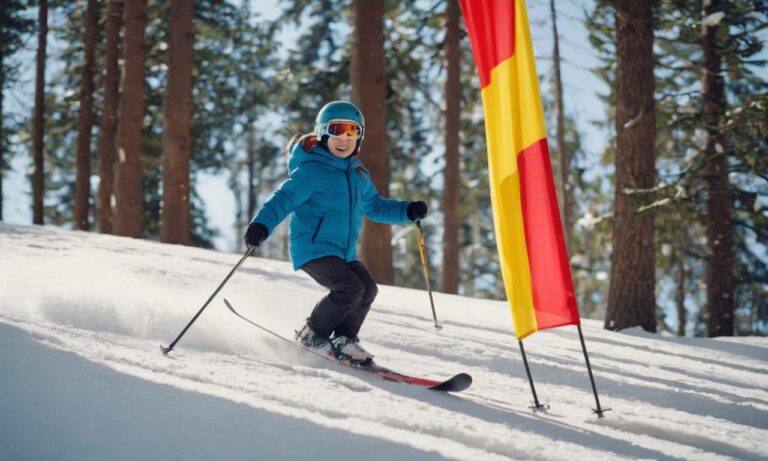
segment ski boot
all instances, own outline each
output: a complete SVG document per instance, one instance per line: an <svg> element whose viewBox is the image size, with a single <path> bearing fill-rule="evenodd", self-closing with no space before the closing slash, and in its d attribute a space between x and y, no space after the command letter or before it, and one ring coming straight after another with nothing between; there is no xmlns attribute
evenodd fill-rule
<svg viewBox="0 0 768 461"><path fill-rule="evenodd" d="M312 330L307 322L302 328L301 330L295 332L296 334L296 341L305 348L311 349L320 353L334 357L335 355L335 351L329 338L323 337L318 335Z"/></svg>
<svg viewBox="0 0 768 461"><path fill-rule="evenodd" d="M361 346L357 337L351 338L344 336L335 336L331 341L333 348L338 359L347 360L357 365L365 366L369 366L373 365L373 355L366 350Z"/></svg>

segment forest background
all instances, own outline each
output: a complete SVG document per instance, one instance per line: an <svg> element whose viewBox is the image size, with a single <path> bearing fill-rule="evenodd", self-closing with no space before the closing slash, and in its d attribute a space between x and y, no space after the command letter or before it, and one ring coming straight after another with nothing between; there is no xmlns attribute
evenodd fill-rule
<svg viewBox="0 0 768 461"><path fill-rule="evenodd" d="M371 120L364 150L380 190L393 197L428 201L432 213L424 222L433 286L440 291L493 299L505 298L494 239L479 85L470 46L455 1L202 1L14 1L0 5L2 24L0 220L15 223L39 223L242 252L241 236L254 211L287 176L283 144L294 134L310 131L318 107L332 99L352 99ZM527 2L547 121L552 158L581 316L606 319L606 328L619 329L637 325L682 336L768 334L768 144L765 48L768 13L763 1L534 1ZM424 284L413 225L386 232L369 227L360 254L381 282L422 289ZM113 191L117 201L99 200L104 175L114 173L118 185L126 173L103 159L105 138L139 146L140 184L138 219L119 218L120 186ZM143 12L146 21L140 42L142 75L123 81L115 127L104 126L110 79L108 58L110 43L122 54L136 46L127 30ZM171 198L163 187L179 179L163 175L185 169L164 167L179 151L186 152L189 178L187 198ZM171 95L171 88L186 88L189 101L187 142L175 143L167 133L180 127L168 114L184 113L184 95ZM287 260L287 226L281 226L258 252L269 258ZM163 206L186 199L189 215L163 221ZM43 100L35 102L36 90L41 44L45 45ZM173 55L187 46L192 49L186 73ZM628 107L650 97L650 105L622 120ZM131 120L139 131L139 142L122 137ZM627 68L643 63L653 71L648 78ZM119 69L125 80L131 60L120 54ZM48 30L41 41L40 13L46 9ZM122 99L138 81L142 97ZM651 257L637 258L622 249L633 246ZM617 172L626 170L631 180L617 187ZM645 50L631 40L639 37L653 45ZM186 10L194 33L183 31ZM144 104L131 116L129 103L138 101ZM383 79L370 77L380 63ZM644 235L618 229L651 229ZM619 207L625 211L619 228L616 218ZM367 242L392 242L383 249ZM116 223L102 221L113 212ZM380 114L366 107L387 107ZM45 174L35 165L43 159Z"/></svg>

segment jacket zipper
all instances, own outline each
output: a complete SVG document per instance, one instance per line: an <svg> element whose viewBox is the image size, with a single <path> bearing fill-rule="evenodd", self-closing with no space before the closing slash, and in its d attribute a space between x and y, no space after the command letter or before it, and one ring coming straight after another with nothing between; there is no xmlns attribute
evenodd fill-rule
<svg viewBox="0 0 768 461"><path fill-rule="evenodd" d="M320 217L320 218L313 234L311 238L311 243L314 243L321 227L323 223L324 219L324 217Z"/></svg>
<svg viewBox="0 0 768 461"><path fill-rule="evenodd" d="M350 250L350 246L352 229L353 211L353 199L351 182L350 171L350 165L348 162L346 172L347 178L347 182L349 198L348 202L349 205L348 236L346 248L347 254Z"/></svg>

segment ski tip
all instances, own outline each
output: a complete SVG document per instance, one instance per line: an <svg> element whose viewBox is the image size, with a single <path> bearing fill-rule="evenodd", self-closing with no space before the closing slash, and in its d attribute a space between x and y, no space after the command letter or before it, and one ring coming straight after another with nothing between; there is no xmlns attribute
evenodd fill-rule
<svg viewBox="0 0 768 461"><path fill-rule="evenodd" d="M438 391L449 392L459 392L465 390L470 387L473 381L472 377L466 373L460 373L441 383L431 387L429 389Z"/></svg>
<svg viewBox="0 0 768 461"><path fill-rule="evenodd" d="M169 347L166 347L161 344L160 346L159 346L163 354L163 355L168 356L168 354L173 350Z"/></svg>

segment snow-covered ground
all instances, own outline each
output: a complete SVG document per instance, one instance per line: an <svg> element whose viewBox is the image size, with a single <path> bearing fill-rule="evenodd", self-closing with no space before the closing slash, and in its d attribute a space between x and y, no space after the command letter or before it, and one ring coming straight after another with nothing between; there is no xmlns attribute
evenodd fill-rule
<svg viewBox="0 0 768 461"><path fill-rule="evenodd" d="M288 264L250 257L167 358L158 347L171 342L239 259L239 255L45 227L0 224L0 460L78 460L221 459L340 460L443 459L484 460L519 459L768 459L768 338L699 339L661 337L634 330L619 333L604 331L600 321L584 320L583 327L603 408L611 409L602 420L592 413L595 404L575 326L540 332L524 341L540 401L551 404L547 412L530 411L532 397L506 303L435 294L435 306L444 329L435 332L426 292L383 286L360 336L380 363L402 372L440 379L462 371L474 376L474 385L460 394L446 394L381 380L303 353L233 316L221 302L225 296L245 315L287 335L300 326L323 290L303 273L293 271Z"/></svg>

